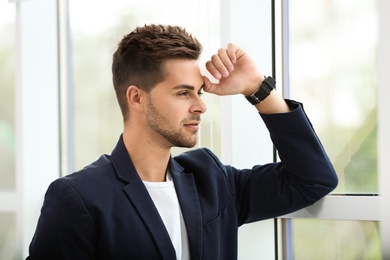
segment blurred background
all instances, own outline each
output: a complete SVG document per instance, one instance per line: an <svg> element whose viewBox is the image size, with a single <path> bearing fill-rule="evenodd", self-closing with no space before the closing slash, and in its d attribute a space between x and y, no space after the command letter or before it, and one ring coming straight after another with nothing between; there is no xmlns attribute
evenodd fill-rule
<svg viewBox="0 0 390 260"><path fill-rule="evenodd" d="M154 0L134 1L124 0L12 1L0 0L0 260L24 258L35 227L46 186L56 178L78 170L97 159L102 153L110 154L122 130L122 119L111 82L111 58L118 42L136 26L151 23L177 24L185 27L205 45L200 62L201 66L229 37L244 47L252 35L239 36L240 26L251 31L253 35L260 35L266 27L269 33L271 64L267 72L279 79L278 86L285 97L303 102L305 109L337 171L340 183L331 198L349 197L355 202L350 207L360 207L360 213L352 218L343 216L336 207L323 208L330 218L320 216L281 218L270 223L272 248L264 248L254 255L244 249L240 250L240 259L288 259L382 259L382 249L379 211L374 211L367 217L367 197L374 206L379 205L378 142L378 71L379 11L376 1L354 0L332 1L328 0L306 1L302 0L280 1L260 0L268 10L257 10L270 14L266 24L256 24L245 18L245 10L258 5L255 0L237 1L202 0L190 1L170 0L160 1ZM206 94L203 98L209 109L203 117L198 147L208 147L223 159L226 148L224 133L230 132L231 136L245 136L247 129L240 126L242 119L233 119L230 126L224 123L224 117L230 117L226 99ZM30 65L38 69L26 77L25 54L37 35L29 34L28 28L39 28L43 18L41 34L45 37L44 44L52 44L53 48L42 48ZM46 159L53 163L53 170L36 185L31 181L41 176L35 171L29 172L30 166L45 167ZM30 149L24 149L25 140L34 139L36 132L45 131L55 125L54 134L43 140L35 140ZM29 163L29 156L49 146L41 156L42 160ZM48 85L49 92L42 92L33 81ZM49 102L55 102L47 116L38 112L47 111ZM49 61L43 73L39 63ZM227 19L238 19L230 24L224 23ZM173 149L173 156L184 149ZM46 158L46 153L52 154L54 159ZM272 158L272 147L267 150ZM31 193L36 197L31 204ZM37 112L31 106L41 107ZM234 161L226 159L226 164Z"/></svg>

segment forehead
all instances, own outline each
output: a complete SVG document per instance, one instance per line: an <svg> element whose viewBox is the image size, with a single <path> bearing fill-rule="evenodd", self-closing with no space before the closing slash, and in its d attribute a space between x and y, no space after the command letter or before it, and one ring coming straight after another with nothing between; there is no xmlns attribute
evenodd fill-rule
<svg viewBox="0 0 390 260"><path fill-rule="evenodd" d="M199 87L203 85L203 78L199 66L198 62L196 60L184 59L171 59L165 62L165 68L166 76L163 82L168 83L173 87L179 85L183 84L192 86Z"/></svg>

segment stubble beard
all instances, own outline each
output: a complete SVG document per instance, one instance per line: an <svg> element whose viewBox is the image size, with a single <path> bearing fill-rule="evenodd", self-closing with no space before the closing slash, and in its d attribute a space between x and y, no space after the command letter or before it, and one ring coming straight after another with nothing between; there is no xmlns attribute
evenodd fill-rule
<svg viewBox="0 0 390 260"><path fill-rule="evenodd" d="M154 106L151 101L149 97L146 116L146 121L149 127L157 133L172 145L172 147L180 147L191 148L195 146L197 142L197 131L193 131L195 132L187 138L181 130L182 129L176 129L173 127L168 125L169 120L157 110L155 106ZM190 118L193 120L199 121L201 116L193 116L197 118ZM180 125L184 125L187 120L183 120Z"/></svg>

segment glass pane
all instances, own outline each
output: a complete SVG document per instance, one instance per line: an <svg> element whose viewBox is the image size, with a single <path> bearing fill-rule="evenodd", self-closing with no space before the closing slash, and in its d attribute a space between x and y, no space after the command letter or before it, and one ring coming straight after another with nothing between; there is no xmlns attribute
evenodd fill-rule
<svg viewBox="0 0 390 260"><path fill-rule="evenodd" d="M376 74L377 22L376 2L363 0L349 1L329 1L323 0L313 1L295 0L290 2L290 69L291 97L304 103L305 109L315 128L337 171L340 182L336 192L341 193L352 193L369 194L378 192L377 181L377 132L376 109L377 103Z"/></svg>
<svg viewBox="0 0 390 260"><path fill-rule="evenodd" d="M344 221L322 220L293 220L292 235L293 246L292 259L317 259L348 260L363 259L378 260L382 259L381 254L379 227L378 222L362 221Z"/></svg>
<svg viewBox="0 0 390 260"><path fill-rule="evenodd" d="M17 250L16 249L16 215L12 213L0 213L0 259L17 259L16 254Z"/></svg>
<svg viewBox="0 0 390 260"><path fill-rule="evenodd" d="M203 0L195 1L168 0L164 1L155 0L137 1L118 0L102 1L82 1L70 0L70 12L72 47L72 62L74 110L74 147L75 169L79 169L95 160L103 153L110 153L117 141L122 130L122 116L115 95L111 80L111 71L112 55L118 43L124 35L128 33L136 26L153 23L175 24L185 27L199 39L204 45L203 57L209 57L209 49L216 50L219 46L219 27L218 0L210 1ZM200 145L209 147L219 154L219 135L212 133L219 133L219 99L207 95L203 97L208 106L208 111L203 118ZM88 12L88 20L84 17ZM95 12L90 12L91 6Z"/></svg>
<svg viewBox="0 0 390 260"><path fill-rule="evenodd" d="M0 4L0 82L0 191L11 191L15 190L15 128L14 105L15 63L15 8L14 4L10 4L5 1L1 1Z"/></svg>
<svg viewBox="0 0 390 260"><path fill-rule="evenodd" d="M11 4L6 1L1 1L0 4L0 91L0 197L2 192L15 191L16 187L15 164L15 115L14 117L15 84L15 5ZM16 215L13 213L7 213L1 212L4 205L0 205L0 259L16 259Z"/></svg>

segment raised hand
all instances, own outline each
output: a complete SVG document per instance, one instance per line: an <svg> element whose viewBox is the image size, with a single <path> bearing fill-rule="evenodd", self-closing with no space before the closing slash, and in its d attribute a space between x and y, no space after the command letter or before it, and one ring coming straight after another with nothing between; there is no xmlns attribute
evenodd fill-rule
<svg viewBox="0 0 390 260"><path fill-rule="evenodd" d="M230 43L226 48L220 48L217 54L212 55L211 60L206 62L206 68L214 78L218 80L218 83L212 83L208 77L204 76L204 80L205 84L204 89L207 92L219 95L226 95L241 94L248 96L252 94L259 89L265 77L262 75L254 62L245 51L235 44ZM265 114L290 112L290 109L282 97L274 89L265 100L255 106L259 112Z"/></svg>
<svg viewBox="0 0 390 260"><path fill-rule="evenodd" d="M226 48L220 48L217 53L212 56L210 60L206 62L206 68L215 79L220 81L217 83L212 83L210 79L204 76L205 84L204 90L207 92L219 95L228 95L237 94L250 95L258 89L265 77L260 72L254 62L245 51L235 44L230 43Z"/></svg>

